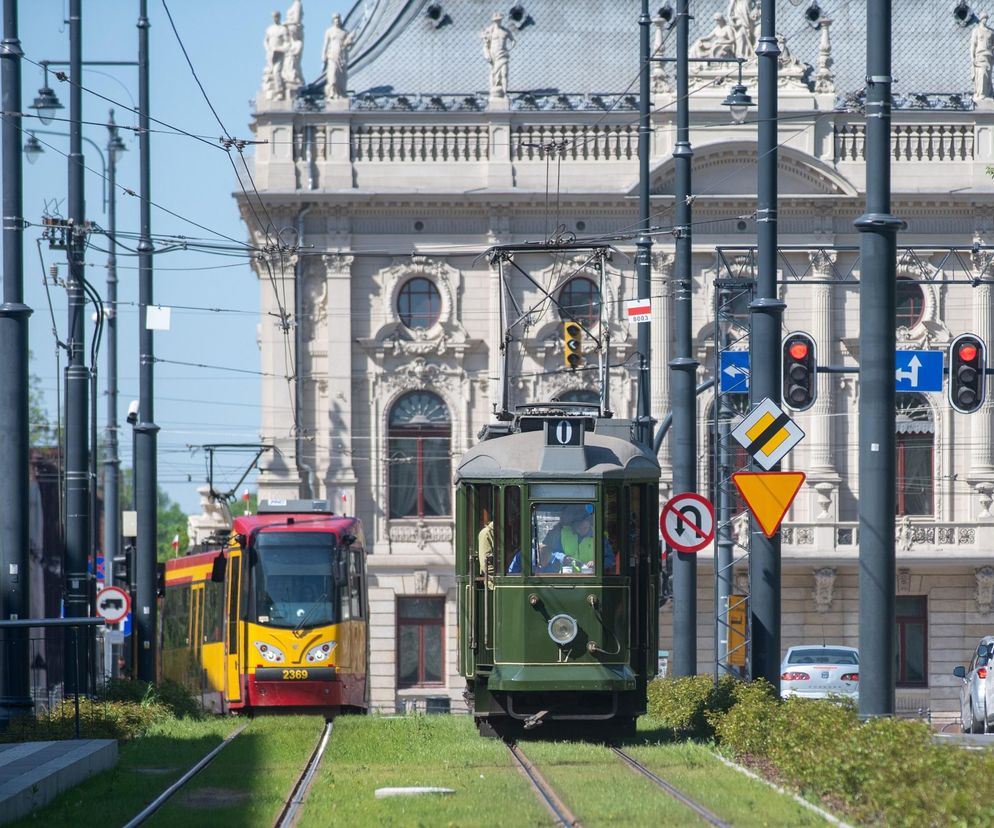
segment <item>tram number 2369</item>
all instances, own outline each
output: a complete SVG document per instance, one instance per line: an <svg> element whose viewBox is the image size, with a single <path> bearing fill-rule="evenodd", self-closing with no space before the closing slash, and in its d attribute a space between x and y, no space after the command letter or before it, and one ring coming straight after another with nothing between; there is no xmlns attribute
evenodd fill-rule
<svg viewBox="0 0 994 828"><path fill-rule="evenodd" d="M305 680L309 678L309 673L307 669L282 669L282 680Z"/></svg>

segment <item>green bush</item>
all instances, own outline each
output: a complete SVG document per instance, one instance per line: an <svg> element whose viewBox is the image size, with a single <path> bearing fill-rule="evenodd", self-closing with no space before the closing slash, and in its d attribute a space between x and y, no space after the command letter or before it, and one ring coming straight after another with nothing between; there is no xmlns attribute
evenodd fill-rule
<svg viewBox="0 0 994 828"><path fill-rule="evenodd" d="M107 738L127 740L141 736L157 723L169 719L172 714L166 706L157 702L138 703L133 701L115 701L80 698L79 703L80 738ZM5 741L30 741L71 739L76 738L75 723L75 703L73 699L67 699L49 711L36 716L23 716L11 720L8 730L3 734Z"/></svg>
<svg viewBox="0 0 994 828"><path fill-rule="evenodd" d="M130 702L141 704L159 703L165 706L178 718L200 719L205 715L202 709L186 687L172 680L164 680L158 685L143 681L127 679L112 679L97 694L97 699Z"/></svg>
<svg viewBox="0 0 994 828"><path fill-rule="evenodd" d="M689 677L658 679L648 685L647 714L679 734L701 739L711 738L714 732L712 722L713 714L726 712L733 705L735 688L738 682L730 676L723 676L715 687L714 677L703 675Z"/></svg>
<svg viewBox="0 0 994 828"><path fill-rule="evenodd" d="M761 679L751 683L739 682L734 689L734 705L724 713L711 712L710 719L719 743L730 748L734 754L767 757L773 724L780 712L780 703L769 684Z"/></svg>

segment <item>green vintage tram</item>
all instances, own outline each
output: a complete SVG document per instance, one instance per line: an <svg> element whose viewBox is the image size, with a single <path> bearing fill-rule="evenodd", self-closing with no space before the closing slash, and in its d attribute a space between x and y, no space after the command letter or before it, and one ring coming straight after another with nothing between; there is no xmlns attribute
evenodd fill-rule
<svg viewBox="0 0 994 828"><path fill-rule="evenodd" d="M633 731L636 717L645 711L647 682L656 674L660 555L657 526L659 465L653 453L632 439L632 421L606 418L568 406L547 404L518 407L514 421L488 426L481 442L462 457L457 469L457 571L459 615L459 666L467 682L467 698L481 733L497 735L568 719L618 736Z"/></svg>

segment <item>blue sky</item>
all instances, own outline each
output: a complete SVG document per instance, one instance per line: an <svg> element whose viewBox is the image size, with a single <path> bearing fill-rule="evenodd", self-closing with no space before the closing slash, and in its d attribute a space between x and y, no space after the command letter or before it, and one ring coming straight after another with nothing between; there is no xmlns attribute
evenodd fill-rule
<svg viewBox="0 0 994 828"><path fill-rule="evenodd" d="M155 371L155 420L159 427L159 484L187 511L199 512L196 488L206 482L205 452L187 447L209 443L258 441L260 380L250 372L260 369L256 342L260 286L244 258L225 257L187 250L156 255L154 300L171 308L171 330L155 334ZM222 241L220 234L241 241L247 238L231 192L237 187L229 160L216 141L222 130L193 78L165 12L163 0L147 0L150 22L151 116L188 133L206 137L207 142L165 132L152 133L152 201L183 218L152 208L152 235L181 235ZM259 87L264 61L263 34L274 10L285 12L290 0L165 0L202 85L229 135L249 139L250 102ZM42 83L42 70L31 62L69 60L67 0L20 0L19 34L25 57L22 66L22 107L27 113ZM119 251L119 413L121 455L125 466L131 466L131 435L125 420L129 400L138 399L138 259ZM40 378L50 417L55 419L58 381L52 323L37 247L38 227L25 231L25 301L34 311L30 321L33 374ZM86 0L83 4L83 61L136 61L138 0ZM83 120L97 122L82 132L103 151L107 143L106 119L112 107L122 128L138 122L127 109L137 98L137 67L84 67ZM49 146L35 164L24 164L24 216L36 225L46 209L66 215L68 137L36 135ZM304 75L307 82L319 75L321 39L334 11L345 12L352 4L304 0ZM91 144L84 142L87 217L104 226L102 163ZM117 184L138 191L138 140L132 131L120 130L127 147L117 166ZM86 255L87 278L103 296L106 290L106 237L95 236ZM215 458L215 487L233 487L252 455L228 454ZM139 200L118 191L118 232L138 234ZM51 308L61 338L67 329L66 292L51 288ZM106 358L99 356L98 428L106 427ZM43 248L44 268L58 262L61 277L66 275L65 253ZM69 86L50 76L49 83L66 108L59 115L68 119ZM23 128L68 133L66 120L44 126L28 117ZM87 329L87 351L93 332L92 324Z"/></svg>

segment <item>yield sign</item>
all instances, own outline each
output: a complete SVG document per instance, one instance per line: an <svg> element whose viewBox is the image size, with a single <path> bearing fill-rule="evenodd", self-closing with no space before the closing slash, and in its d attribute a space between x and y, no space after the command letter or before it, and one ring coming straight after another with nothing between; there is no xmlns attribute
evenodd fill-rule
<svg viewBox="0 0 994 828"><path fill-rule="evenodd" d="M664 539L669 546L681 552L688 553L698 552L713 540L715 529L713 508L708 500L695 493L682 493L672 497L663 508L660 519L660 529Z"/></svg>
<svg viewBox="0 0 994 828"><path fill-rule="evenodd" d="M760 525L767 538L772 538L778 530L781 522L791 505L805 478L804 472L742 472L731 475L734 483Z"/></svg>

